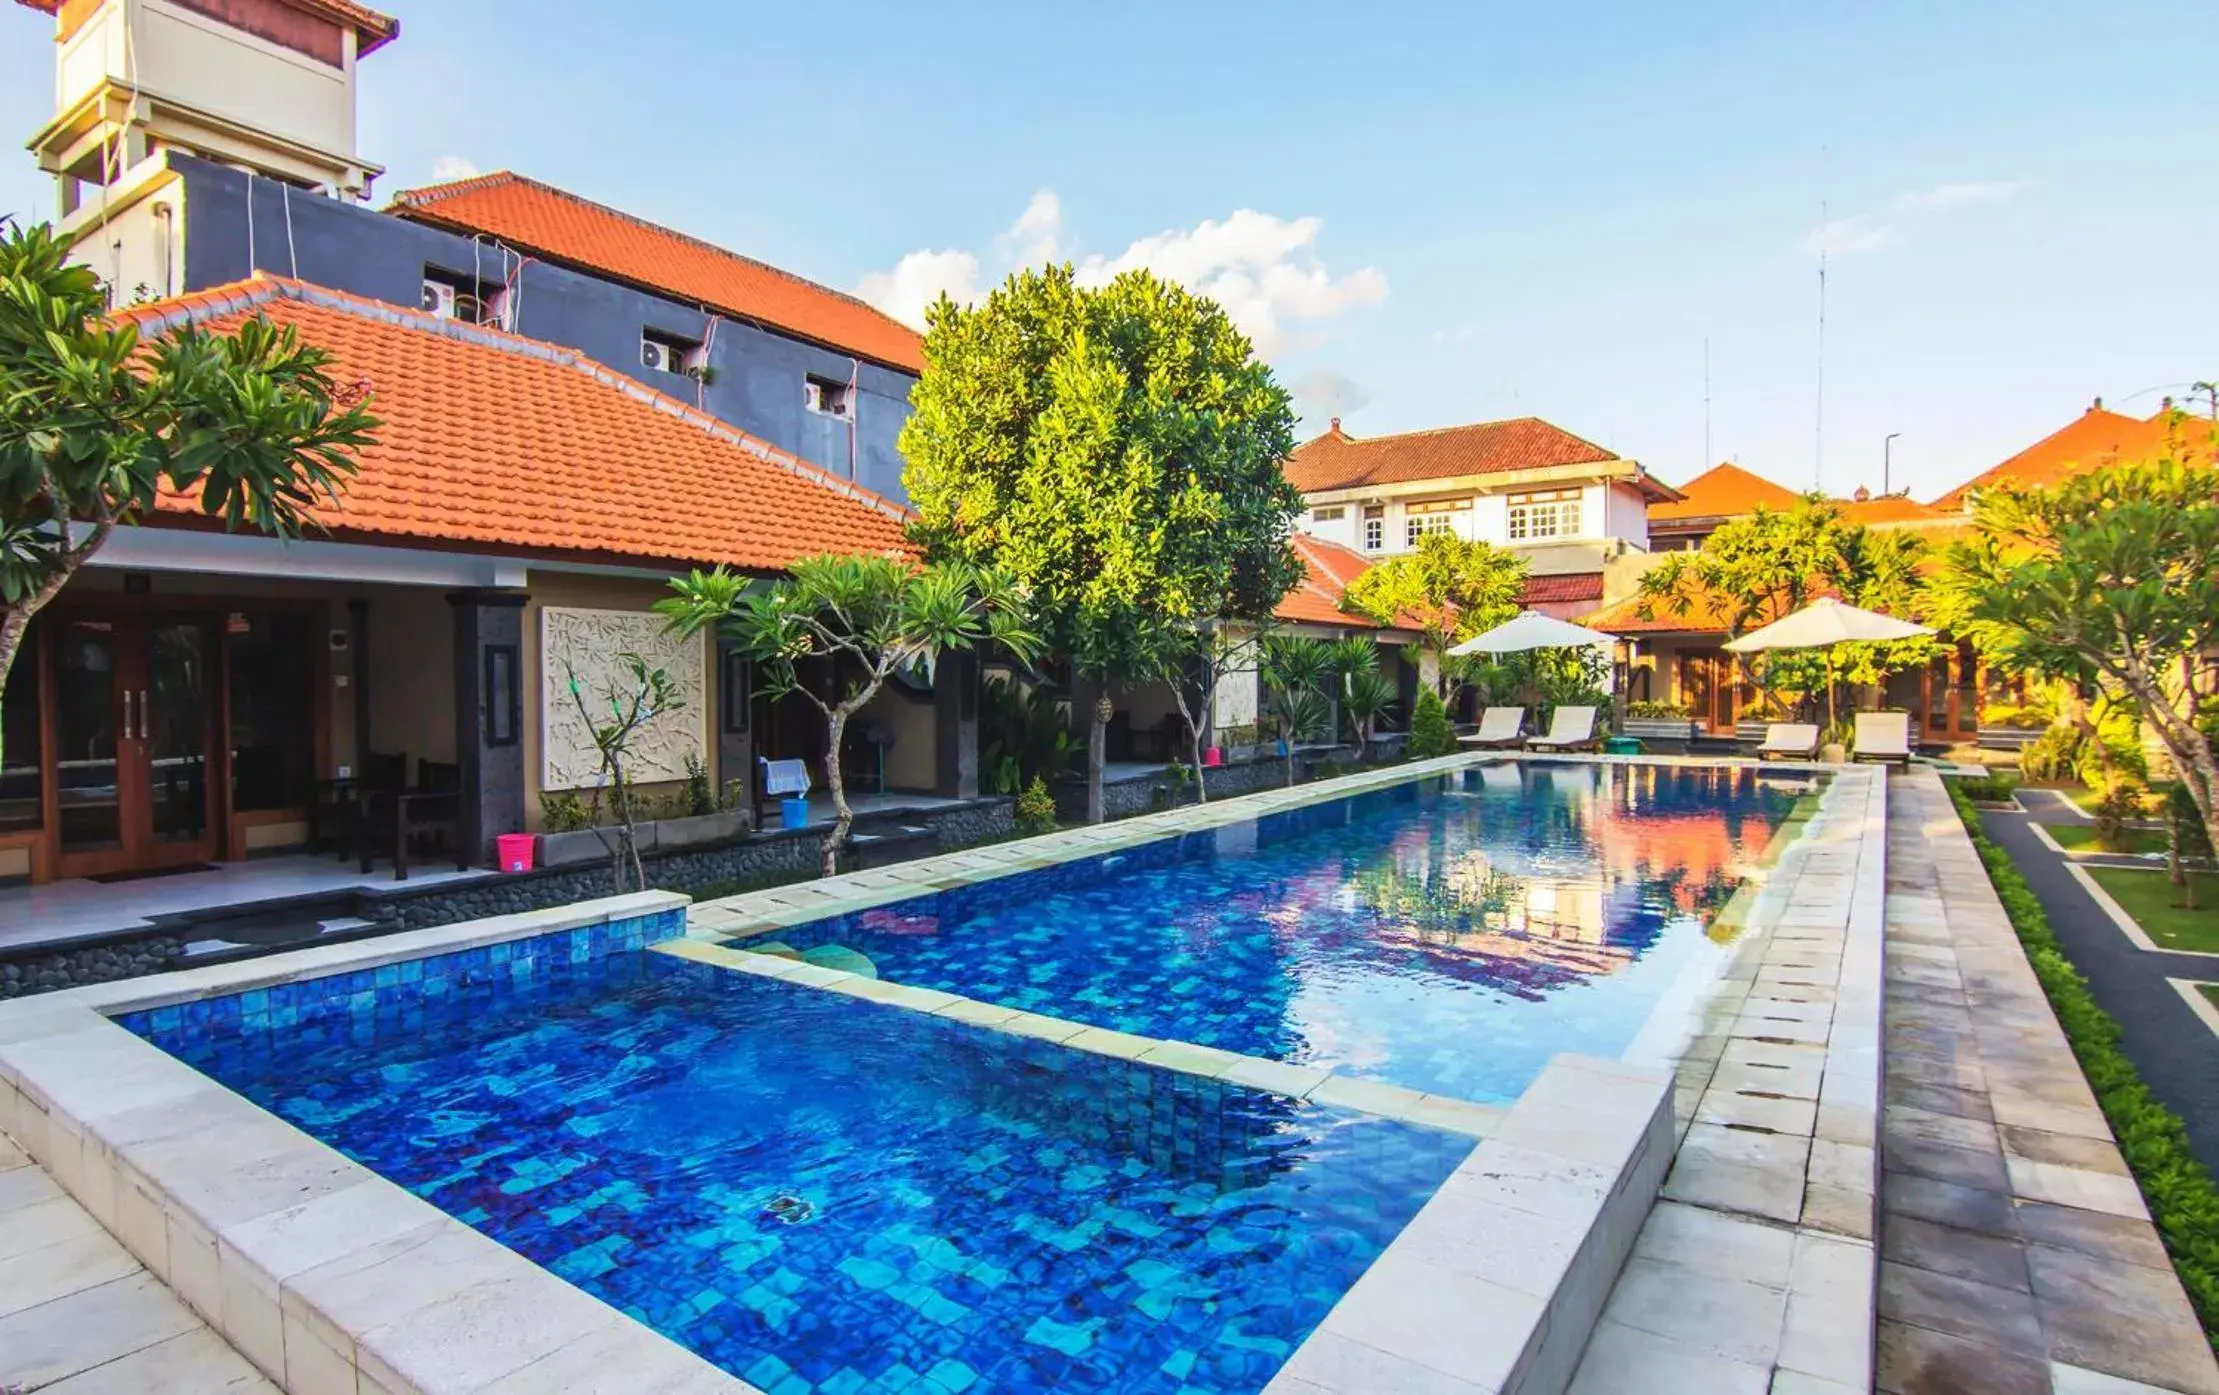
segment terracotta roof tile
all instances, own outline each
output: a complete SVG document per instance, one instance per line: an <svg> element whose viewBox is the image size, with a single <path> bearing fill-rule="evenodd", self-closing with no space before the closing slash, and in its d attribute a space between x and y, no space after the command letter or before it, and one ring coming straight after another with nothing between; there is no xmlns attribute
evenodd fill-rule
<svg viewBox="0 0 2219 1395"><path fill-rule="evenodd" d="M1304 564L1305 578L1283 597L1273 613L1278 619L1292 623L1305 623L1375 629L1380 627L1367 616L1339 609L1349 584L1373 565L1372 560L1346 547L1297 531L1291 542Z"/></svg>
<svg viewBox="0 0 2219 1395"><path fill-rule="evenodd" d="M1537 418L1528 417L1365 439L1350 437L1337 427L1298 446L1285 465L1287 477L1305 493L1371 485L1616 461L1616 454Z"/></svg>
<svg viewBox="0 0 2219 1395"><path fill-rule="evenodd" d="M1967 507L1972 490L2008 481L2026 485L2052 485L2075 473L2112 464L2153 462L2180 450L2203 462L2219 459L2219 448L2212 444L2210 423L2194 417L2181 418L2167 409L2145 419L2112 412L2095 405L2066 426L1934 500L1934 509L1956 512Z"/></svg>
<svg viewBox="0 0 2219 1395"><path fill-rule="evenodd" d="M1597 572L1534 576L1529 574L1520 595L1520 604L1527 607L1543 604L1553 604L1600 600L1603 592L1603 573Z"/></svg>
<svg viewBox="0 0 2219 1395"><path fill-rule="evenodd" d="M1731 462L1715 465L1681 487L1681 500L1652 504L1647 512L1652 523L1660 520L1724 518L1748 513L1760 506L1778 511L1793 507L1798 500L1799 494Z"/></svg>
<svg viewBox="0 0 2219 1395"><path fill-rule="evenodd" d="M318 510L318 519L335 532L619 558L661 565L724 564L749 571L774 572L811 553L905 551L903 509L567 349L279 278L258 278L123 312L151 336L190 321L225 330L257 313L331 352L334 381L370 390L369 409L382 423L337 506ZM165 512L196 513L189 499L163 498Z"/></svg>
<svg viewBox="0 0 2219 1395"><path fill-rule="evenodd" d="M1846 521L1863 526L1892 526L1940 523L1950 516L1933 506L1919 503L1902 494L1890 494L1859 499L1851 498L1834 500Z"/></svg>
<svg viewBox="0 0 2219 1395"><path fill-rule="evenodd" d="M923 370L922 340L914 330L862 301L762 263L542 183L505 171L402 192L387 210L405 218L494 237L527 254L600 273L734 317L760 322L785 332L912 373Z"/></svg>

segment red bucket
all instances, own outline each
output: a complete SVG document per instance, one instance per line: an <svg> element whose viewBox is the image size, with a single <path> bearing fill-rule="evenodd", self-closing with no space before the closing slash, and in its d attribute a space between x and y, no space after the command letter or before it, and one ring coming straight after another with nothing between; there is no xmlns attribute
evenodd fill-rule
<svg viewBox="0 0 2219 1395"><path fill-rule="evenodd" d="M534 870L537 836L528 834L513 833L496 836L497 861L501 871L509 873L519 873Z"/></svg>

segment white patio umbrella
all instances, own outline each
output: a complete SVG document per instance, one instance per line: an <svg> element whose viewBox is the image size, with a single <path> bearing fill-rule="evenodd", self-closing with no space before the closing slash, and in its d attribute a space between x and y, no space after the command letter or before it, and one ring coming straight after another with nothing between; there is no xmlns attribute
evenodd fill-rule
<svg viewBox="0 0 2219 1395"><path fill-rule="evenodd" d="M1833 597L1822 598L1783 618L1726 643L1722 648L1739 654L1788 649L1830 648L1840 643L1900 640L1933 633L1930 627L1849 605ZM1829 726L1838 718L1831 662L1829 658L1827 675Z"/></svg>
<svg viewBox="0 0 2219 1395"><path fill-rule="evenodd" d="M1529 610L1452 648L1449 652L1454 655L1519 652L1545 648L1599 647L1615 644L1617 637L1534 611Z"/></svg>

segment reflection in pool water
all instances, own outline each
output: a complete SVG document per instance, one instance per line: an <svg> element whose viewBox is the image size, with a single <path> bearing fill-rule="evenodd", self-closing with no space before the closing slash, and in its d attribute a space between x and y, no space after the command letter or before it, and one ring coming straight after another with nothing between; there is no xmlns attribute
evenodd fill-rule
<svg viewBox="0 0 2219 1395"><path fill-rule="evenodd" d="M1043 870L800 927L746 943L821 956L836 946L861 953L885 978L1151 1036L1185 1040L1481 1101L1511 1101L1557 1051L1624 1054L1667 996L1715 976L1730 951L1705 933L1737 884L1737 867L1759 854L1809 783L1725 768L1521 762L1494 765L1180 838L1113 857Z"/></svg>

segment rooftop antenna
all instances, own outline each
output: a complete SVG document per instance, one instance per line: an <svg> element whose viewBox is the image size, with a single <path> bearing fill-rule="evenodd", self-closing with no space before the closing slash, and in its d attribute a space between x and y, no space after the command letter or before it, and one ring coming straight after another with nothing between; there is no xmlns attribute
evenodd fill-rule
<svg viewBox="0 0 2219 1395"><path fill-rule="evenodd" d="M1712 454L1712 441L1710 339L1706 336L1703 341L1703 376L1704 442L1701 466L1706 469L1715 463Z"/></svg>
<svg viewBox="0 0 2219 1395"><path fill-rule="evenodd" d="M1822 492L1823 483L1825 329L1826 323L1827 258L1828 253L1830 206L1822 188L1821 216L1817 276L1817 349L1814 418L1814 459L1813 490ZM1822 147L1822 162L1827 168L1822 175L1822 186L1826 181L1826 173L1830 173L1830 147Z"/></svg>

